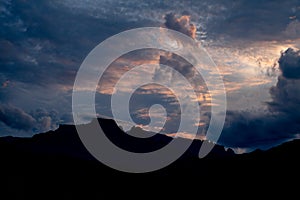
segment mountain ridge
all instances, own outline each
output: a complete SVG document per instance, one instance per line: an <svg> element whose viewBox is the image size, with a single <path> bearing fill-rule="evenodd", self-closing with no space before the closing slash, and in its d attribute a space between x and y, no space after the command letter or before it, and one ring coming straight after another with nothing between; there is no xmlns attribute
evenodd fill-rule
<svg viewBox="0 0 300 200"><path fill-rule="evenodd" d="M68 124L60 124L56 130L51 130L47 132L37 134L32 136L28 138L16 137L10 136L0 137L0 141L1 143L5 142L9 143L19 141L16 143L21 143L20 141L28 142L29 141L33 142L37 142L45 144L45 142L49 143L54 142L58 144L78 145L82 145L77 133L76 126ZM99 122L101 126L105 133L110 132L110 134L106 134L111 141L117 145L123 146L118 140L121 140L125 138L129 138L135 142L139 141L139 142L147 140L154 140L156 143L165 142L165 144L169 143L172 139L179 140L186 140L186 138L180 138L182 137L175 138L165 135L159 133L155 135L148 138L146 137L136 138L131 135L147 134L148 132L138 127L132 127L130 131L127 132L123 131L121 127L119 127L115 121L111 119L98 118L87 124L79 125L82 126L89 126L90 124ZM291 141L285 142L279 145L266 150L257 149L251 152L239 154L234 153L234 151L230 148L225 147L221 145L216 144L214 149L218 149L219 153L223 151L228 153L228 155L248 155L264 153L271 152L280 152L282 148L289 149L289 148L294 149L299 145L300 150L300 140L295 139ZM199 149L202 144L202 140L195 139L191 146L195 148L196 145ZM119 134L111 134L113 131ZM197 151L192 154L196 155ZM211 154L215 153L213 150ZM121 136L121 139L117 138ZM134 132L136 133L129 133Z"/></svg>
<svg viewBox="0 0 300 200"><path fill-rule="evenodd" d="M298 171L300 167L298 160L300 149L300 140L296 140L282 144L266 151L258 150L250 153L240 154L236 154L231 150L225 150L223 146L216 145L208 156L202 159L198 159L198 153L202 143L200 140L194 140L188 150L176 161L170 165L157 171L141 174L134 174L117 171L97 161L85 148L78 136L75 126L71 125L62 125L57 130L35 135L31 138L20 138L8 137L0 138L0 159L1 163L0 167L1 177L4 182L13 184L6 184L3 188L9 189L17 187L21 187L25 190L31 190L33 186L43 191L48 188L58 188L54 193L59 193L67 191L70 196L77 196L77 192L83 192L84 194L92 189L94 191L102 191L98 194L102 195L103 190L92 183L100 181L106 184L105 188L112 187L116 187L116 182L112 185L107 184L113 179L120 181L119 187L126 185L126 180L135 181L136 185L150 181L157 181L158 177L174 179L187 179L188 177L199 178L202 182L215 180L220 183L225 180L229 180L236 183L252 180L271 180L281 178L299 180L300 177ZM125 137L131 137L120 129L114 121L105 119L98 119L101 126L104 131L109 132L110 138L114 143L130 150L144 152L144 151L159 148L172 140L170 137L158 134L150 138L145 139L127 138ZM149 142L150 146L145 142L132 148L131 146L140 140ZM24 183L16 186L14 182ZM186 140L182 138L174 138L177 140ZM59 190L64 187L64 191ZM123 139L118 140L119 136Z"/></svg>

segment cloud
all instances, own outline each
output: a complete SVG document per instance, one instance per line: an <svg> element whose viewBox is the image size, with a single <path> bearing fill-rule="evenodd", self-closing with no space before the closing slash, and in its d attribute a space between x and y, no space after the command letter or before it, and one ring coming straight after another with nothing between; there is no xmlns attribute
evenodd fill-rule
<svg viewBox="0 0 300 200"><path fill-rule="evenodd" d="M0 2L0 37L0 101L3 102L1 120L6 122L13 121L13 117L3 112L12 109L4 108L6 104L17 105L15 112L35 121L27 130L43 131L54 128L63 120L68 123L72 121L71 112L71 97L65 93L66 89L71 89L77 71L83 59L92 48L108 37L128 29L147 26L160 26L163 22L163 16L165 16L165 26L196 38L196 27L201 27L201 31L207 32L208 39L225 38L227 43L221 42L220 47L227 45L238 52L242 50L232 45L235 40L242 39L238 46L243 45L251 53L262 54L247 44L257 40L261 45L261 40L275 41L299 38L299 1L295 0L287 1L276 0L272 1L253 0L255 1L242 0L233 2L218 0L205 0L199 1L189 0L183 1L175 0L171 2L154 0L141 3L137 1L115 0L108 1L98 0L92 1L84 0L40 1L26 0L28 1L17 0ZM249 138L249 144L257 140L288 137L293 135L281 135L278 130L283 130L278 126L294 128L298 108L297 101L299 92L297 88L299 76L298 70L292 67L298 56L289 53L281 58L281 68L283 75L279 77L277 85L271 89L272 102L268 105L273 114L254 114L250 112L244 113L231 113L229 121L233 128L227 127L226 144L239 145L246 145ZM195 78L194 68L173 54L164 54L156 58L149 58L145 60L155 60L162 64L171 65L197 86L202 86L202 82ZM129 68L120 68L109 75L106 80L105 94L112 94L110 89L119 76L119 72L126 72ZM103 99L97 101L97 107L101 114L109 113L109 95L104 95ZM249 66L243 66L250 61L246 60L232 70L232 74L237 74L236 69L250 77L251 81L256 80L243 70ZM228 53L234 60L237 54L230 54L230 49L226 49L217 57L224 63L224 55ZM154 100L145 95L141 95L140 102L149 100L149 104ZM163 78L163 71L157 69L156 78ZM134 55L135 64L139 64L141 56ZM161 99L170 100L169 96L157 95ZM277 125L277 130L271 129L272 122ZM54 109L61 111L55 114L50 111ZM166 14L171 11L182 15ZM240 77L234 76L232 80L236 81ZM246 79L241 79L241 83L246 84ZM245 132L238 127L246 127ZM289 134L295 131L286 129ZM232 98L231 102L236 102L236 98ZM170 73L171 79L177 80ZM20 126L10 125L16 129ZM230 60L228 66L233 67ZM37 107L45 108L36 110ZM21 109L27 110L32 112L26 112Z"/></svg>
<svg viewBox="0 0 300 200"><path fill-rule="evenodd" d="M58 115L58 112L54 110L48 111L44 109L40 108L34 111L30 112L31 116L36 120L35 129L37 129L37 131L47 131L51 129L56 129L60 123L61 121Z"/></svg>
<svg viewBox="0 0 300 200"><path fill-rule="evenodd" d="M221 144L228 147L239 148L248 148L249 150L253 150L258 148L262 149L266 149L279 144L286 141L293 139L297 133L296 129L300 130L300 126L292 123L292 121L288 115L282 114L258 113L246 111L228 111L227 114L225 126L220 137L219 142Z"/></svg>
<svg viewBox="0 0 300 200"><path fill-rule="evenodd" d="M57 111L53 110L49 111L40 108L30 112L26 112L20 108L10 104L0 104L0 122L4 123L4 124L12 129L14 129L18 132L19 131L26 131L22 134L32 134L50 130L52 129L56 129L60 123L65 122L67 116L69 121L71 120L68 114L64 114L62 120ZM2 135L7 133L0 132L1 136Z"/></svg>
<svg viewBox="0 0 300 200"><path fill-rule="evenodd" d="M133 120L138 124L146 125L150 123L150 118L149 111L150 107L156 104L160 105L164 108L166 112L166 117L167 119L162 130L167 133L177 132L179 123L180 122L181 112L178 100L175 95L170 89L160 85L154 84L149 84L143 87L142 87L135 91L130 100L129 105L129 111L131 114ZM161 112L158 116L151 115L157 120L162 122L164 121L163 117L165 117Z"/></svg>
<svg viewBox="0 0 300 200"><path fill-rule="evenodd" d="M161 16L165 15L169 23L167 27L178 31L183 30L182 32L190 36L194 34L194 26L190 27L190 20L185 16L191 16L195 21L196 27L201 27L201 32L207 32L208 38L229 38L233 40L240 39L246 39L251 41L272 40L281 40L292 39L300 36L295 34L286 34L285 30L294 30L294 21L300 18L300 5L298 0L280 1L282 0L255 0L251 1L245 0L233 1L213 0L203 0L199 1L189 0L173 0L172 3L166 1L154 0L150 2L144 0L142 4L137 0L113 0L109 1L95 0L93 2L86 0L64 0L59 4L63 4L64 9L68 8L78 15L84 13L87 15L99 18L125 18L129 21L151 21L153 23L162 21ZM178 17L173 14L164 15L171 12L185 15L182 17Z"/></svg>
<svg viewBox="0 0 300 200"><path fill-rule="evenodd" d="M12 128L20 130L25 130L27 131L33 128L36 122L34 118L30 115L24 112L24 111L19 108L15 107L11 105L7 105L1 104L0 107L0 121Z"/></svg>
<svg viewBox="0 0 300 200"><path fill-rule="evenodd" d="M202 77L197 72L193 65L180 56L176 54L167 52L160 52L159 60L158 63L162 65L168 66L174 69L186 78L198 93L201 87L201 92L206 92L206 86L204 81ZM170 14L165 15L165 27L178 31L191 37L195 39L196 31L196 26L190 22L190 16L184 15L178 17L172 13L168 13ZM176 77L177 74L170 70L163 69L159 67L155 69L155 74L152 80L159 80L168 78L170 82L175 82L180 77ZM190 57L191 61L196 58Z"/></svg>
<svg viewBox="0 0 300 200"><path fill-rule="evenodd" d="M270 89L270 91L273 101L269 104L271 111L276 111L283 112L296 117L300 116L299 112L300 108L300 86L299 88L300 80L300 50L290 48L283 52L279 60L279 67L282 73L278 78L278 81L276 85Z"/></svg>
<svg viewBox="0 0 300 200"><path fill-rule="evenodd" d="M165 26L168 28L178 31L191 37L194 38L196 37L196 33L197 29L195 25L190 22L190 16L186 15L184 15L180 17L175 17L177 16L172 13L170 13L165 15Z"/></svg>
<svg viewBox="0 0 300 200"><path fill-rule="evenodd" d="M294 19L296 20L291 21L287 26L284 32L284 33L286 36L287 37L292 39L296 38L295 39L300 37L299 34L300 36L300 23L298 19Z"/></svg>
<svg viewBox="0 0 300 200"><path fill-rule="evenodd" d="M145 25L143 20L139 21L129 21L123 16L119 16L99 10L95 13L89 12L80 12L79 9L69 9L74 2L64 6L61 5L60 1L44 2L40 2L16 0L16 1L4 1L0 3L0 95L0 100L2 104L10 104L18 107L19 110L35 111L30 113L23 112L36 120L33 127L36 132L55 128L59 122L58 117L63 116L64 122L70 123L71 103L70 93L65 90L71 90L75 79L76 73L86 55L100 42L113 35L125 30L138 27ZM44 116L36 117L35 109L40 107L45 109ZM52 109L60 110L56 118L49 113ZM32 133L31 124L27 131Z"/></svg>
<svg viewBox="0 0 300 200"><path fill-rule="evenodd" d="M207 94L207 87L204 80L191 63L188 62L183 58L175 54L171 53L161 53L159 59L159 64L173 68L174 70L170 70L165 68L161 66L156 68L155 71L153 78L154 81L165 80L167 80L179 89L183 90L187 89L187 86L180 86L179 82L177 81L182 78L177 76L179 75L174 71L175 69L180 74L185 77L185 78L190 84L193 88L198 97L202 96L203 94Z"/></svg>
<svg viewBox="0 0 300 200"><path fill-rule="evenodd" d="M74 10L61 6L59 2L41 2L35 3L31 0L26 1L13 1L8 4L0 5L2 10L7 10L0 17L0 65L1 63L0 73L4 74L7 79L22 82L27 84L40 85L44 87L57 87L57 85L72 85L74 81L76 73L86 55L97 45L106 38L120 32L131 28L143 26L144 21L134 22L128 22L125 18L110 16L108 19L100 18L89 13L73 13ZM98 12L100 14L104 16L104 13Z"/></svg>
<svg viewBox="0 0 300 200"><path fill-rule="evenodd" d="M267 148L282 143L282 142L296 138L300 131L300 125L299 121L300 113L299 114L300 107L300 90L299 86L300 82L300 57L299 50L289 48L280 55L279 62L279 68L281 71L281 75L279 75L277 84L270 89L270 93L273 100L267 103L269 110L263 113L259 112L249 111L240 112L236 111L228 111L226 119L226 123L219 141L222 144L230 147L253 148Z"/></svg>
<svg viewBox="0 0 300 200"><path fill-rule="evenodd" d="M291 48L290 48L285 51L282 54L278 62L279 62L279 67L282 73L282 75L284 78L291 79L300 79L300 50L295 50Z"/></svg>
<svg viewBox="0 0 300 200"><path fill-rule="evenodd" d="M192 64L191 64L186 61L181 57L175 54L171 54L173 53L169 54L161 55L159 60L159 64L162 64L173 68L183 75L187 78L191 79L192 78L195 76L195 70ZM157 73L159 73L158 71Z"/></svg>

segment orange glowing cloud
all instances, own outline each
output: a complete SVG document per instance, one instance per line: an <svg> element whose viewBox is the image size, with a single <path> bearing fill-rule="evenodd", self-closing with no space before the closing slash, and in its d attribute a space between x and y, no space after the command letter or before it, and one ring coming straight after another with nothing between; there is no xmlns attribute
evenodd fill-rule
<svg viewBox="0 0 300 200"><path fill-rule="evenodd" d="M196 35L197 29L195 25L191 23L190 16L188 15L184 15L180 17L176 17L174 14L170 13L165 16L165 21L166 19L165 26L168 28L178 31L191 37L195 39L196 37Z"/></svg>
<svg viewBox="0 0 300 200"><path fill-rule="evenodd" d="M177 132L179 133L174 133L166 134L167 136L175 138L179 137L181 138L190 139L194 139L203 140L201 141L206 140L206 136L204 135L196 135L196 136L193 134L185 132Z"/></svg>
<svg viewBox="0 0 300 200"><path fill-rule="evenodd" d="M187 28L187 30L189 30L190 35L193 39L194 38L196 37L196 33L197 29L195 25L193 24L191 24L190 20L190 16L186 15L184 15L179 18L177 20L178 23Z"/></svg>

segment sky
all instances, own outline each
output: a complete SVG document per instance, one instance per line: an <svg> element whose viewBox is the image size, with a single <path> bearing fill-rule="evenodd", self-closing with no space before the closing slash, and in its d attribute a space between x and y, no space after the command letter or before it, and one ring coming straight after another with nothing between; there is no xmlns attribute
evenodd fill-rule
<svg viewBox="0 0 300 200"><path fill-rule="evenodd" d="M77 71L88 53L101 42L110 37L123 31L143 27L163 27L175 30L192 37L205 48L219 69L225 84L227 99L227 113L225 125L218 143L242 152L259 148L264 149L292 139L299 138L300 93L298 85L300 81L300 0L283 1L275 0L232 0L228 1L216 0L155 0L151 1L135 0L61 0L44 1L22 0L0 0L0 136L8 135L26 137L57 128L59 124L72 123L72 90ZM202 140L210 118L211 98L216 92L208 91L202 78L197 75L190 64L171 53L155 50L142 50L127 54L119 58L109 68L96 94L96 110L99 116L111 116L110 101L114 85L120 76L134 66L146 63L170 65L187 78L198 91L197 100L201 106L201 121L193 126L198 126L198 137ZM131 112L135 122L146 128L149 121L148 111L152 104L161 104L166 110L167 119L162 131L171 135L177 130L180 113L177 100L170 90L156 85L148 85L138 89L132 98ZM154 80L164 75L174 76L162 68L156 68ZM151 113L159 119L161 115L159 107ZM189 137L189 131L182 133L182 137ZM87 123L91 117L87 115L84 119ZM127 83L122 92L126 93Z"/></svg>

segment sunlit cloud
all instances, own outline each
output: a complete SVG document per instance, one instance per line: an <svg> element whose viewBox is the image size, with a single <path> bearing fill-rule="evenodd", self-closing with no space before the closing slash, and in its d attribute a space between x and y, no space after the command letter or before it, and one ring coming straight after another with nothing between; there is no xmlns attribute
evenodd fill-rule
<svg viewBox="0 0 300 200"><path fill-rule="evenodd" d="M168 28L178 31L187 35L195 39L196 37L196 35L197 29L195 25L191 23L191 16L187 15L184 15L177 17L173 14L172 13L165 15L165 21L166 19L165 26Z"/></svg>
<svg viewBox="0 0 300 200"><path fill-rule="evenodd" d="M199 122L193 125L196 125L194 126L202 127L206 125L207 124L203 122Z"/></svg>
<svg viewBox="0 0 300 200"><path fill-rule="evenodd" d="M175 133L165 134L168 136L176 138L180 137L179 138L194 139L203 140L201 141L206 140L206 136L204 135L196 135L195 137L195 134L193 134L185 132L177 132L179 133Z"/></svg>

